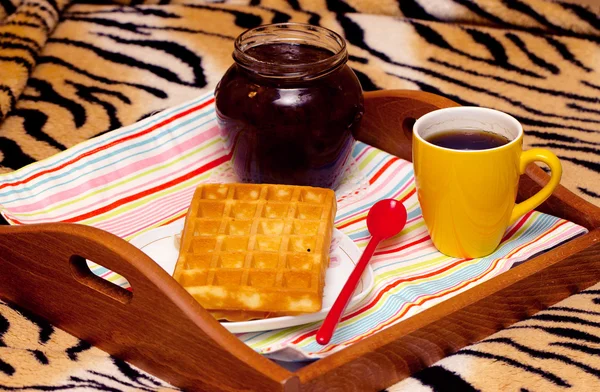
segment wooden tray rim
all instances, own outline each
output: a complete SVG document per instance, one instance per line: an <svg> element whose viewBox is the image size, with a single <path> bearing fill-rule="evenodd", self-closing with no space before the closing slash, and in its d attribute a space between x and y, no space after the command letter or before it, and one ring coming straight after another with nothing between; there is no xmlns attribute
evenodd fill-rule
<svg viewBox="0 0 600 392"><path fill-rule="evenodd" d="M315 390L348 375L357 367L364 366L369 369L367 357L376 355L404 339L412 339L429 326L449 321L459 313L508 291L512 290L539 275L572 262L572 258L582 253L600 254L600 209L561 186L540 210L558 212L558 216L582 225L590 231L586 234L571 240L506 272L377 333L325 358L317 360L295 372L291 372L277 365L270 363L239 341L235 343L231 338L236 338L217 323L206 318L206 312L198 305L190 302L188 297L171 283L164 285L164 277L154 270L148 275L157 286L170 289L165 294L197 325L209 325L201 328L213 332L208 334L218 344L233 352L238 359L271 380L268 390L278 383L284 391L305 390ZM406 134L415 113L426 112L432 109L459 105L443 97L418 91L386 90L365 94L366 103L373 105L395 104L404 100L410 109L399 121ZM410 365L410 371L402 372L391 366L393 374L381 376L378 381L367 385L376 388L388 387L385 383L394 382L452 352L443 351L418 360L419 366ZM548 176L536 166L530 165L520 187L529 190L546 183ZM141 266L148 261L124 245L110 251L127 253L132 259L137 257ZM548 302L534 303L523 315L522 319L552 304ZM367 127L365 132L358 134L358 139L371 145L374 129ZM17 230L11 227L0 227L0 236L17 231L30 232L40 225ZM584 283L567 288L571 295L584 287ZM385 144L376 146L389 152L394 148ZM450 344L454 350L465 345L461 343ZM497 330L519 320L510 319L508 324L498 326ZM60 225L48 224L54 228ZM402 361L410 362L404 357Z"/></svg>

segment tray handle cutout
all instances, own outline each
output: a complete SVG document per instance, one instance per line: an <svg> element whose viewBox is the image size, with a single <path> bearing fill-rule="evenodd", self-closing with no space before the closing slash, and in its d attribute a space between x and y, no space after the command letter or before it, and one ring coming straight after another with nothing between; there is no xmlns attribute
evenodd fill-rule
<svg viewBox="0 0 600 392"><path fill-rule="evenodd" d="M127 304L131 302L133 295L133 288L129 285L131 289L126 289L96 274L90 269L88 260L82 256L76 255L70 256L70 263L72 275L78 282L123 304ZM103 267L101 264L93 262L96 264ZM128 281L125 277L122 278Z"/></svg>

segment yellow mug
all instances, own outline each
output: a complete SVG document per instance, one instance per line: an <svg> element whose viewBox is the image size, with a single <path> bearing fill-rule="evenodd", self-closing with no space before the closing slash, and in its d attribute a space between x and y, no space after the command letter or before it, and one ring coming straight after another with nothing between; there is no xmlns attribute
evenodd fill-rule
<svg viewBox="0 0 600 392"><path fill-rule="evenodd" d="M560 160L548 150L537 148L523 151L523 130L521 124L513 117L497 110L475 107L452 107L427 113L415 122L413 130L413 161L418 197L425 223L434 244L439 251L452 257L473 258L489 255L497 248L507 228L520 217L538 206L549 197L560 182L562 171ZM509 142L499 147L482 150L457 150L436 146L426 140L439 132L461 129L475 129L498 134L508 138ZM551 167L551 179L535 196L515 205L520 174L524 173L528 163L540 161Z"/></svg>

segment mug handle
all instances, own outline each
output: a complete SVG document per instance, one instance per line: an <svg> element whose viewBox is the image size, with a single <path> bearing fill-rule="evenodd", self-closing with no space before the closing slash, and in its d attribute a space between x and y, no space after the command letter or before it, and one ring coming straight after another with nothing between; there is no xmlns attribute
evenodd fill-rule
<svg viewBox="0 0 600 392"><path fill-rule="evenodd" d="M562 166L557 156L548 150L540 148L534 148L529 150L523 151L520 157L520 174L524 173L528 164L533 162L540 161L549 166L551 173L549 182L538 192L526 200L514 206L510 220L511 225L519 218L528 212L536 208L548 198L549 198L555 189L559 184L562 174Z"/></svg>

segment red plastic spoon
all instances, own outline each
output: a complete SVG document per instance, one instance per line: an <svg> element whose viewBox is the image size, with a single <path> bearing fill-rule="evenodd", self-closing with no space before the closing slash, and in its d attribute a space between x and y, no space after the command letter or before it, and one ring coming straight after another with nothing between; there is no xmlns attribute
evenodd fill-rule
<svg viewBox="0 0 600 392"><path fill-rule="evenodd" d="M369 211L367 218L367 227L372 236L359 261L352 272L316 335L316 340L319 344L324 345L328 344L339 321L346 308L363 273L374 252L380 241L398 234L405 226L407 217L407 213L405 208L402 203L394 199L383 199L374 204Z"/></svg>

